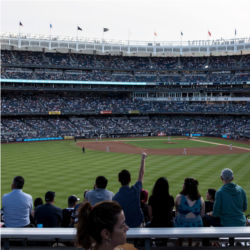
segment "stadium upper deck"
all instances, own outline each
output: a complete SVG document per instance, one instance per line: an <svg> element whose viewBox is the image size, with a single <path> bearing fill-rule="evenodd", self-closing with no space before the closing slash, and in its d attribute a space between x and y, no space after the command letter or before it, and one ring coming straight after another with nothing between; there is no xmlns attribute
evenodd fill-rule
<svg viewBox="0 0 250 250"><path fill-rule="evenodd" d="M155 42L123 41L108 40L78 39L68 37L64 38L58 37L35 36L22 34L18 36L13 34L2 34L0 38L2 49L13 49L49 52L60 52L64 53L73 52L75 53L98 54L125 55L130 56L157 56L161 57L170 56L208 56L235 55L250 54L250 38L242 38L223 40L225 39L215 40L208 40L169 42Z"/></svg>

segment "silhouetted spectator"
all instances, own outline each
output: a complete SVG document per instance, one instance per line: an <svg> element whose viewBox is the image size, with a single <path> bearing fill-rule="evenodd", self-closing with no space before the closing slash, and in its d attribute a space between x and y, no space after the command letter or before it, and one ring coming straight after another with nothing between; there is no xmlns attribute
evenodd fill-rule
<svg viewBox="0 0 250 250"><path fill-rule="evenodd" d="M164 177L160 177L156 182L153 188L152 195L150 196L148 205L149 209L149 214L151 222L148 227L173 227L173 218L174 198L169 193L169 185L167 179Z"/></svg>
<svg viewBox="0 0 250 250"><path fill-rule="evenodd" d="M63 209L62 212L62 227L73 227L74 225L74 218L72 216L73 213L78 201L80 200L77 196L73 195L72 195L68 197L68 208Z"/></svg>
<svg viewBox="0 0 250 250"><path fill-rule="evenodd" d="M42 205L38 207L37 208L35 212L35 221L37 225L40 224L44 227L59 227L61 226L62 218L62 209L55 206L54 205L55 192L51 191L49 191L45 194L45 198L46 204Z"/></svg>
<svg viewBox="0 0 250 250"><path fill-rule="evenodd" d="M146 153L143 153L141 159L141 163L139 171L139 174L137 182L133 186L129 187L129 183L131 182L131 178L130 174L128 170L123 170L119 173L118 177L122 187L118 191L113 198L113 200L118 202L122 207L125 215L126 220L126 224L130 227L140 227L143 222L143 213L141 209L140 202L140 195L142 188L142 184L144 176L145 166L145 159L147 155Z"/></svg>

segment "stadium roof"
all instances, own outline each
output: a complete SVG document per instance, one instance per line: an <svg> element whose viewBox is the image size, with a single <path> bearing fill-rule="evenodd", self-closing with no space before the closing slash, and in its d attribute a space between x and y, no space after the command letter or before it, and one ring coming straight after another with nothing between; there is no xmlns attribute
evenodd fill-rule
<svg viewBox="0 0 250 250"><path fill-rule="evenodd" d="M156 56L160 57L171 56L207 56L211 55L215 56L230 55L250 54L250 38L246 38L211 40L185 41L168 42L160 41L156 42L138 41L129 41L108 40L78 39L70 37L44 36L37 36L21 34L22 35L8 34L2 34L0 38L2 49L13 50L38 51L53 52L67 53L71 52L75 53L94 54L99 54L103 55L108 54L115 55L138 56Z"/></svg>

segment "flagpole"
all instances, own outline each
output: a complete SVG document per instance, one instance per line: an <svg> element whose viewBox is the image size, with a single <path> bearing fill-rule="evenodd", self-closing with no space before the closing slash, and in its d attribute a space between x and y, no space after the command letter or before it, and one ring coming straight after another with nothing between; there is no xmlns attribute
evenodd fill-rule
<svg viewBox="0 0 250 250"><path fill-rule="evenodd" d="M128 47L130 43L130 32L128 28Z"/></svg>
<svg viewBox="0 0 250 250"><path fill-rule="evenodd" d="M181 38L181 56L182 54L182 38L183 34L181 30L180 34Z"/></svg>

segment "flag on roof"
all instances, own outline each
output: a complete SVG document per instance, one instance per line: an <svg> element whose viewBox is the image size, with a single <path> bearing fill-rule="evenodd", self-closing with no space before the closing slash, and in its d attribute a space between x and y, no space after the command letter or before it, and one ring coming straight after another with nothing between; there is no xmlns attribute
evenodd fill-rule
<svg viewBox="0 0 250 250"><path fill-rule="evenodd" d="M237 34L237 30L235 28L235 37Z"/></svg>
<svg viewBox="0 0 250 250"><path fill-rule="evenodd" d="M183 36L183 32L179 33L182 35L180 36Z"/></svg>
<svg viewBox="0 0 250 250"><path fill-rule="evenodd" d="M77 26L77 30L83 31L81 30L83 29L79 26Z"/></svg>
<svg viewBox="0 0 250 250"><path fill-rule="evenodd" d="M108 32L109 30L109 28L103 28L103 32Z"/></svg>
<svg viewBox="0 0 250 250"><path fill-rule="evenodd" d="M158 35L155 31L154 34L154 36L157 36Z"/></svg>
<svg viewBox="0 0 250 250"><path fill-rule="evenodd" d="M211 36L212 35L210 31L208 31L208 35Z"/></svg>
<svg viewBox="0 0 250 250"><path fill-rule="evenodd" d="M52 24L50 24L50 30L52 28Z"/></svg>
<svg viewBox="0 0 250 250"><path fill-rule="evenodd" d="M23 26L22 22L20 20L19 25L19 26Z"/></svg>

